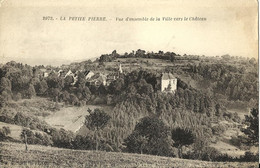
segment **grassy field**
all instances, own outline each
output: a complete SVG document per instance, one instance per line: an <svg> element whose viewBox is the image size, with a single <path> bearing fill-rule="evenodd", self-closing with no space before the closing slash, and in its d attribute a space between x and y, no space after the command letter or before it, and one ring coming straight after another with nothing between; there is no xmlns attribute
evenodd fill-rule
<svg viewBox="0 0 260 168"><path fill-rule="evenodd" d="M112 108L108 106L86 105L88 106L76 107L66 107L62 108L58 111L57 111L46 117L43 117L43 121L44 120L50 125L57 128L63 128L70 131L75 132L79 130L82 126L83 125L85 120L85 116L89 114L87 110L90 109L92 110L96 108L100 108L104 110L108 113L112 110Z"/></svg>
<svg viewBox="0 0 260 168"><path fill-rule="evenodd" d="M96 151L89 151L73 150L57 148L34 145L29 145L29 151L26 152L24 149L25 148L23 144L4 142L0 142L0 161L1 167L23 168L27 167L42 168L49 167L53 168L58 167L80 168L87 167L145 167L149 168L153 167L190 168L196 167L227 168L249 168L258 167L258 163L250 163L242 162L244 163L232 162L209 162L165 157L146 155L134 154L120 153Z"/></svg>
<svg viewBox="0 0 260 168"><path fill-rule="evenodd" d="M225 154L225 153L229 155L230 156L234 157L238 157L245 154L245 151L241 150L238 148L228 143L222 141L218 141L216 144L212 144L209 146L213 147L222 153Z"/></svg>
<svg viewBox="0 0 260 168"><path fill-rule="evenodd" d="M13 110L21 112L26 113L37 116L47 116L51 114L57 110L56 107L56 103L45 98L35 96L31 99L22 99L17 101L13 101L8 107L10 108L8 109L13 109ZM60 103L59 103L60 105L62 104Z"/></svg>

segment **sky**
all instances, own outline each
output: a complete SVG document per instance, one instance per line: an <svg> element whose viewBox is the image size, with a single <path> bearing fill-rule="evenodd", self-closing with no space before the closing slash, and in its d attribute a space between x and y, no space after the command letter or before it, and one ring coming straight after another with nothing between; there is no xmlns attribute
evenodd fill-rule
<svg viewBox="0 0 260 168"><path fill-rule="evenodd" d="M25 0L18 2L14 0L2 0L0 10L0 63L5 63L12 60L33 65L59 65L96 58L103 54L108 54L115 50L121 54L134 50L141 49L151 52L157 52L161 50L165 52L170 51L179 54L215 56L219 56L227 54L234 56L252 57L258 58L257 0L199 0L154 0L132 1L98 0L94 1L84 0L65 0L61 1L41 0ZM201 17L206 19L206 21L122 21L116 21L117 16L119 18L139 18L146 17L150 19L151 17L158 18L166 17L179 18ZM106 21L69 21L68 17L106 17ZM43 16L52 16L54 20L43 20ZM66 17L67 20L60 20L60 17Z"/></svg>

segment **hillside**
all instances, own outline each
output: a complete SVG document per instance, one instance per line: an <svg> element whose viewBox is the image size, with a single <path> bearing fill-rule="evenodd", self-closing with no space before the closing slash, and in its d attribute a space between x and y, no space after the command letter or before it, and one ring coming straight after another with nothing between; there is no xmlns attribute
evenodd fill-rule
<svg viewBox="0 0 260 168"><path fill-rule="evenodd" d="M5 153L11 153L11 157L2 157L16 164L28 164L32 167L50 161L50 164L44 166L54 167L60 164L66 167L129 167L153 167L184 167L192 167L196 166L205 167L204 163L210 167L228 167L223 165L225 161L257 161L258 153L250 149L251 143L244 129L253 122L245 123L245 115L258 114L258 109L255 109L258 98L257 88L258 84L258 72L254 69L256 62L252 60L236 58L227 60L223 58L211 57L180 56L173 53L152 53L142 54L143 51L139 51L134 55L118 55L114 50L112 54L102 56L94 62L90 61L58 67L30 66L14 62L6 63L0 70L0 126L3 139L9 142L17 142L10 139L21 140L20 134L27 140L29 145L50 145L54 147L82 150L87 152L38 147L22 155L23 145L4 143L3 147L17 148L19 153L6 148ZM124 152L146 154L209 161L222 161L222 163L197 162L177 159L166 159L173 164L169 164L159 158L143 155L124 155L122 159L114 153L88 152L95 149L108 152ZM84 157L91 157L100 157L106 161L96 160L85 163ZM74 165L70 163L63 163L62 159L74 162L80 165ZM232 167L243 167L243 165L232 163ZM182 144L186 139L190 139L188 143ZM137 159L132 156L143 156ZM63 154L57 156L58 151Z"/></svg>
<svg viewBox="0 0 260 168"><path fill-rule="evenodd" d="M70 131L75 132L79 130L82 126L83 125L85 120L85 116L89 114L87 110L89 109L94 110L92 109L99 108L104 109L107 111L111 111L110 107L108 106L107 106L87 105L86 106L78 107L64 107L62 108L58 111L48 116L43 118L48 124L56 128L63 128Z"/></svg>
<svg viewBox="0 0 260 168"><path fill-rule="evenodd" d="M27 113L31 113L29 114L35 115L48 112L48 115L44 117L40 116L37 117L47 122L51 126L57 128L64 128L65 130L69 130L77 134L82 135L87 135L88 130L84 127L82 127L84 122L85 117L88 113L88 109L94 110L92 109L99 108L105 110L107 113L112 114L113 110L111 106L101 105L87 105L80 107L71 106L69 107L62 107L57 110L53 111L48 110L46 107L43 108L44 105L51 102L43 98L35 97L36 98L25 100L20 100L19 102L13 103L14 109L20 109L20 112ZM246 150L242 150L235 146L230 143L231 137L242 133L236 128L230 128L220 135L217 142L211 144L211 146L217 149L224 154L226 153L234 157L238 157L244 154ZM0 128L7 125L11 129L11 133L10 137L16 140L20 140L20 135L23 127L17 125L0 122ZM230 122L226 125L232 125L233 122ZM217 124L228 123L226 122L221 122ZM29 110L33 108L30 112Z"/></svg>
<svg viewBox="0 0 260 168"><path fill-rule="evenodd" d="M258 163L250 163L244 162L240 163L236 162L210 162L190 160L174 158L166 157L161 157L148 155L132 154L120 153L96 151L91 151L73 150L57 148L40 146L36 145L29 145L29 151L27 152L24 151L24 145L16 143L1 142L0 145L1 150L0 155L1 156L0 161L3 166L7 168L11 167L13 168L17 167L21 168L31 166L36 168L49 167L55 168L56 167L122 167L169 167L180 168L184 167L187 168L202 167L235 168L258 167Z"/></svg>

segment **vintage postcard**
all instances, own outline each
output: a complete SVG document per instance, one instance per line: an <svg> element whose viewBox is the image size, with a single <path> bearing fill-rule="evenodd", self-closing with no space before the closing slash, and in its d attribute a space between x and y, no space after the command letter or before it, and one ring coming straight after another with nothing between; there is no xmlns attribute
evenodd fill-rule
<svg viewBox="0 0 260 168"><path fill-rule="evenodd" d="M9 0L0 0L0 167L34 167L38 168L53 167L71 167L75 168L102 167L169 167L173 168L202 167L258 167L259 159L259 115L258 8L258 0L146 0L140 1L92 0L25 0L21 1Z"/></svg>

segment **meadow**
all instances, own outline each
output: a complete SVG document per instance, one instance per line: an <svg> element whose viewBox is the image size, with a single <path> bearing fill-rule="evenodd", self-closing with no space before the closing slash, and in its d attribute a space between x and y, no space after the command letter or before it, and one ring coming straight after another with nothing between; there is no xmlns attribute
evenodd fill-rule
<svg viewBox="0 0 260 168"><path fill-rule="evenodd" d="M251 168L258 167L258 163L252 162L211 162L192 160L165 157L153 156L151 155L137 154L117 153L113 152L93 151L89 151L75 150L65 149L46 146L33 145L29 145L29 150L25 151L24 144L5 142L0 142L0 163L1 167L6 168L12 167L13 168L22 168L29 167L42 168L71 167L83 168L88 167L125 167L129 168L136 167L145 167L149 168L156 167L187 168L201 167L228 168Z"/></svg>
<svg viewBox="0 0 260 168"><path fill-rule="evenodd" d="M88 109L92 110L96 108L99 108L107 111L108 112L112 111L111 107L103 105L104 106L98 105L85 105L87 106L77 107L64 107L57 111L46 117L43 117L43 120L47 122L50 125L56 128L63 128L67 130L69 130L73 132L77 132L84 124L85 118L85 116L89 114Z"/></svg>

